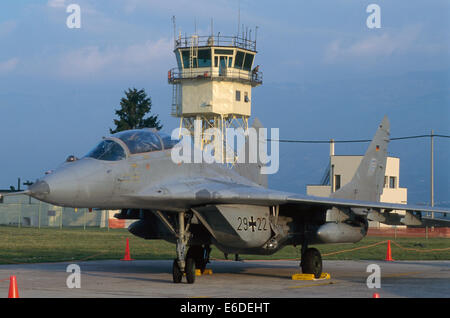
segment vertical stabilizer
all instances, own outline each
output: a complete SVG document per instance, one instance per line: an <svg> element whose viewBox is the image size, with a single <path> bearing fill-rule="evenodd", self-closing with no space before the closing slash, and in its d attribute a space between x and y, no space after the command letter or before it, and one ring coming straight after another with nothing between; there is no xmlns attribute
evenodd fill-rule
<svg viewBox="0 0 450 318"><path fill-rule="evenodd" d="M331 197L336 198L349 199L367 201L379 202L380 196L383 190L387 155L387 147L389 142L390 130L390 124L388 118L385 116L382 121L359 166L355 174L350 182L337 191L331 194Z"/></svg>

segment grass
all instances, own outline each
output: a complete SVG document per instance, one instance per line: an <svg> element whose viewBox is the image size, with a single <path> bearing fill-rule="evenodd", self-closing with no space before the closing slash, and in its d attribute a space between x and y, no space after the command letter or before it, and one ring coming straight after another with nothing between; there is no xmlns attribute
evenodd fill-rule
<svg viewBox="0 0 450 318"><path fill-rule="evenodd" d="M175 245L161 240L145 240L134 236L125 229L121 229L77 228L21 228L0 226L0 264L50 262L113 259L121 259L124 255L126 238L129 238L131 257L135 259L175 259ZM386 255L386 240L391 238L392 257L396 260L450 260L450 239L442 238L404 238L366 237L360 242L353 244L331 244L313 246L320 250L325 260L365 259L376 260L383 260ZM300 248L289 246L270 256L248 255L240 255L244 259L299 259ZM368 248L363 248L338 254L326 255L337 251L348 250L375 244L382 242L381 244ZM223 255L217 248L213 248L211 258L216 259L224 259ZM398 247L395 243L405 248L415 249L419 251L406 250ZM425 252L432 249L448 249L443 251ZM234 255L229 255L232 260Z"/></svg>

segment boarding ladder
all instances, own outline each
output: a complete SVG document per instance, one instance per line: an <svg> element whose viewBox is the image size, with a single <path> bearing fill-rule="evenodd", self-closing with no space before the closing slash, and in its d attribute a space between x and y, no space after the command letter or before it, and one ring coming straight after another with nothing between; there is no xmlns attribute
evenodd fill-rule
<svg viewBox="0 0 450 318"><path fill-rule="evenodd" d="M189 62L189 66L192 73L192 68L197 67L197 65L194 65L194 58L195 60L195 64L197 64L198 54L198 42L199 40L198 35L192 35L191 38L190 49Z"/></svg>

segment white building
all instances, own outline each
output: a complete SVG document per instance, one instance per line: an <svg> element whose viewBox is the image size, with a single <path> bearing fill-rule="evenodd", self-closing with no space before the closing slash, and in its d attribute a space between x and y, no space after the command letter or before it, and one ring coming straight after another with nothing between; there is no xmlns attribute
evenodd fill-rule
<svg viewBox="0 0 450 318"><path fill-rule="evenodd" d="M307 194L310 195L325 197L329 197L331 193L336 191L351 181L363 157L364 156L350 155L334 155L334 144L331 142L330 153L330 159L329 184L323 185L307 185ZM400 159L396 157L387 157L386 168L383 191L380 197L380 202L407 204L407 188L401 188L399 180L400 164ZM387 225L385 225L375 221L369 221L369 227L382 227ZM405 211L393 211L400 214L405 214Z"/></svg>

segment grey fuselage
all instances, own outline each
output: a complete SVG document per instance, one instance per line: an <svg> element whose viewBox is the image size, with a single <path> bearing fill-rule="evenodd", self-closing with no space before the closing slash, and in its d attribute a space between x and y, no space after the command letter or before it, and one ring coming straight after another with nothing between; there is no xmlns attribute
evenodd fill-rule
<svg viewBox="0 0 450 318"><path fill-rule="evenodd" d="M120 139L112 137L104 140L117 142L124 150L125 156L118 160L101 160L87 156L77 160L68 160L59 167L29 187L30 195L45 202L68 207L105 209L122 211L115 216L122 219L137 219L129 228L130 233L148 239L164 239L172 242L176 242L177 212L186 211L191 212L190 223L191 240L189 244L204 245L214 244L225 253L270 254L289 244L341 242L354 242L359 240L365 235L367 228L364 222L343 223L320 228L325 222L327 207L315 205L295 205L283 203L287 193L269 190L244 177L228 165L216 163L175 163L171 158L171 149L132 154L126 145ZM246 200L256 198L250 205Z"/></svg>

